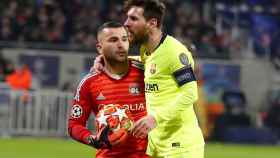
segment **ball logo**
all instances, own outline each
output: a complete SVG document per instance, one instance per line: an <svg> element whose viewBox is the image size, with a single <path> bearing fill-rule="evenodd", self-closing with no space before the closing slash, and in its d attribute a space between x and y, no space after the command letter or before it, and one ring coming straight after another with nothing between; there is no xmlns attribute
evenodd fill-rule
<svg viewBox="0 0 280 158"><path fill-rule="evenodd" d="M73 118L77 118L81 117L82 113L83 113L82 108L80 105L74 105L72 108L71 115Z"/></svg>
<svg viewBox="0 0 280 158"><path fill-rule="evenodd" d="M122 106L118 104L108 104L110 105L105 105L103 109L100 110L96 117L96 124L97 130L99 130L103 128L101 127L108 126L109 126L111 132L113 132L117 131L121 128L123 128L127 130L131 128L133 123L131 119L131 114L129 110Z"/></svg>

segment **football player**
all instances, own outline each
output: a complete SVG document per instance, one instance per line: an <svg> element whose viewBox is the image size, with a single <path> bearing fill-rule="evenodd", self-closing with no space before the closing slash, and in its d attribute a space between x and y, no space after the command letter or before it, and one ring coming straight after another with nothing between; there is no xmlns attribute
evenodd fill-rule
<svg viewBox="0 0 280 158"><path fill-rule="evenodd" d="M127 18L124 25L128 28L130 37L132 43L138 43L141 45L140 52L142 62L145 63L145 88L146 100L148 115L136 122L132 132L136 137L144 137L148 134L148 143L147 152L151 157L166 158L203 158L204 148L204 143L203 136L193 109L193 105L198 98L197 87L197 82L194 73L194 61L191 52L179 41L173 37L164 33L162 30L164 14L165 14L165 5L159 0L127 0L125 6Z"/></svg>
<svg viewBox="0 0 280 158"><path fill-rule="evenodd" d="M141 60L145 65L145 89L147 109L147 115L135 123L131 131L135 137L146 137L148 133L148 141L147 154L152 157L161 158L204 158L204 139L193 108L193 104L198 100L197 82L194 73L194 61L191 52L178 40L162 31L165 10L165 6L160 0L127 0L124 7L127 17L124 24L127 28L129 32L129 39L132 44L136 43L140 45L140 52ZM95 64L92 69L102 70L102 55L95 60Z"/></svg>
<svg viewBox="0 0 280 158"><path fill-rule="evenodd" d="M126 129L122 128L109 135L109 127L105 126L95 134L94 134L86 127L86 123L91 113L97 115L100 110L109 105L114 104L118 104L130 111L132 121L137 121L146 115L146 108L144 90L144 79L143 66L138 61L128 60L128 50L129 48L128 33L122 24L114 22L108 22L99 27L97 34L97 42L96 47L98 51L104 58L104 71L93 73L92 72L83 78L77 88L68 122L68 131L70 136L74 139L80 142L91 146L97 149L96 156L98 158L144 158L149 157L145 154L147 143L147 138L137 138L129 134Z"/></svg>

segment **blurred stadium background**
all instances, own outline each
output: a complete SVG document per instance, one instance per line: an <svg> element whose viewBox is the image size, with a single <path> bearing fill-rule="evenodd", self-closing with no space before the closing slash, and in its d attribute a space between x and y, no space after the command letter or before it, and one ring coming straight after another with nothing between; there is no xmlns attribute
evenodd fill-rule
<svg viewBox="0 0 280 158"><path fill-rule="evenodd" d="M203 133L207 142L205 156L207 158L250 158L274 158L279 157L280 121L280 9L280 0L164 0L168 11L166 16L164 30L186 44L192 51L197 62L196 71L199 81L200 99L195 107ZM122 11L122 0L29 0L22 1L16 0L1 0L0 5L0 144L0 157L17 158L84 157L93 157L93 151L88 147L79 144L69 139L66 132L66 119L73 92L78 82L88 71L96 55L95 44L95 30L102 23L108 20L124 21L125 16ZM131 49L131 56L137 55L136 47ZM90 128L94 129L93 124L89 124Z"/></svg>

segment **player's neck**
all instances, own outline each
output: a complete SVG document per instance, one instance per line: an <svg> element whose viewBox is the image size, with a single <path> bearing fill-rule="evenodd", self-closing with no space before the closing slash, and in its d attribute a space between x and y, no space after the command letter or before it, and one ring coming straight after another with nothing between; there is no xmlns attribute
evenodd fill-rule
<svg viewBox="0 0 280 158"><path fill-rule="evenodd" d="M162 31L159 29L155 29L157 30L152 31L150 34L148 39L146 43L143 44L146 49L146 51L148 54L152 54L158 46L160 42L163 35Z"/></svg>
<svg viewBox="0 0 280 158"><path fill-rule="evenodd" d="M128 71L129 65L128 60L124 62L116 62L110 61L112 62L105 61L105 68L106 72L111 74L116 75L122 76L126 74Z"/></svg>

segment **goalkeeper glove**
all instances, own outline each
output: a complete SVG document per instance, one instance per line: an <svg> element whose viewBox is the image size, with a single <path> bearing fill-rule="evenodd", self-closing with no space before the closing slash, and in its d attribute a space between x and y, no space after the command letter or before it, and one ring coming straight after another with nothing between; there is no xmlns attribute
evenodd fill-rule
<svg viewBox="0 0 280 158"><path fill-rule="evenodd" d="M114 132L110 132L110 130L109 126L106 126L98 132L97 135L91 135L87 138L88 144L89 145L97 149L104 148L110 148L113 146L119 145L120 144L125 141L128 135L126 130L122 128Z"/></svg>

